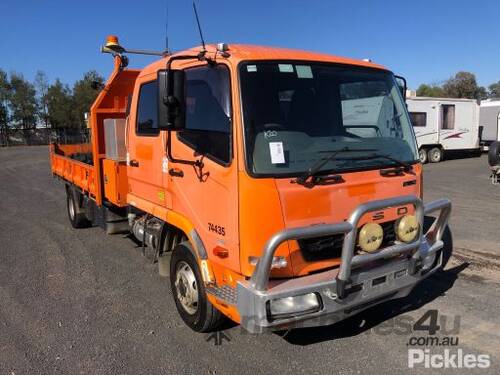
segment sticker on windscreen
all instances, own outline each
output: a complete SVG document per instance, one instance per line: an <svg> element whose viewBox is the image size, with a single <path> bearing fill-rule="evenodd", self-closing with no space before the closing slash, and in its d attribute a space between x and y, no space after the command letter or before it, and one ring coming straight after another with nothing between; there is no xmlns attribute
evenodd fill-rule
<svg viewBox="0 0 500 375"><path fill-rule="evenodd" d="M313 77L311 66L305 65L296 65L296 70L298 78L312 79Z"/></svg>
<svg viewBox="0 0 500 375"><path fill-rule="evenodd" d="M271 163L274 164L284 164L285 162L285 157L283 147L283 143L281 142L269 142L269 146L271 159Z"/></svg>
<svg viewBox="0 0 500 375"><path fill-rule="evenodd" d="M279 70L282 73L292 73L294 72L293 65L291 64L278 64Z"/></svg>
<svg viewBox="0 0 500 375"><path fill-rule="evenodd" d="M257 70L257 66L255 65L247 65L247 72L256 72Z"/></svg>

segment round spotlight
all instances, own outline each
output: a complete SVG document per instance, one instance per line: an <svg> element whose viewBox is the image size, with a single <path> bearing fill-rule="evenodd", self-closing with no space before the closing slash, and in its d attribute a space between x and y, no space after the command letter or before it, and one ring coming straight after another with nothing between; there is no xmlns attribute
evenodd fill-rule
<svg viewBox="0 0 500 375"><path fill-rule="evenodd" d="M379 224L375 223L366 223L361 229L358 236L358 244L362 250L370 253L375 251L381 246L383 239L383 229Z"/></svg>
<svg viewBox="0 0 500 375"><path fill-rule="evenodd" d="M398 240L407 243L413 242L416 239L419 232L419 224L416 216L412 215L405 215L396 221L395 226L395 232Z"/></svg>

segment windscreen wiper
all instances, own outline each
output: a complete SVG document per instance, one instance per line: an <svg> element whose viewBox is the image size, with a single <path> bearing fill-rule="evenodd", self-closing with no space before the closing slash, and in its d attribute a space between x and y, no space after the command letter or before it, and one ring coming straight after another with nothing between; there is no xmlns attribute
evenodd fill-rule
<svg viewBox="0 0 500 375"><path fill-rule="evenodd" d="M412 170L412 165L407 162L402 161L396 158L392 157L388 155L380 154L375 154L374 153L373 158L382 158L391 161L404 168L404 172L405 170L407 172Z"/></svg>
<svg viewBox="0 0 500 375"><path fill-rule="evenodd" d="M330 155L326 158L317 160L306 172L298 177L292 181L305 186L309 178L314 176L320 171L322 167L330 161L335 159L338 154L348 152L367 152L378 151L374 149L352 149L346 146L338 150L331 151Z"/></svg>
<svg viewBox="0 0 500 375"><path fill-rule="evenodd" d="M381 175L385 176L401 174L403 172L410 173L413 169L411 164L388 155L382 154L371 154L371 155L356 157L355 159L361 160L365 160L381 158L391 161L396 164L399 168L396 170L381 170Z"/></svg>

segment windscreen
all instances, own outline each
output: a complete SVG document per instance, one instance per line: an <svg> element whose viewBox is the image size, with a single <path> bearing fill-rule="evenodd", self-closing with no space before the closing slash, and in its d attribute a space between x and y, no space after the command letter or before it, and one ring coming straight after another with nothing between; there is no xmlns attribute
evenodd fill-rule
<svg viewBox="0 0 500 375"><path fill-rule="evenodd" d="M248 169L253 175L270 176L294 176L305 172L314 164L339 150L350 149L349 153L340 152L320 169L324 172L371 169L392 165L395 160L412 163L417 160L415 140L406 108L399 89L391 72L381 70L357 68L331 64L268 61L247 63L240 65L240 75L244 124L246 156Z"/></svg>

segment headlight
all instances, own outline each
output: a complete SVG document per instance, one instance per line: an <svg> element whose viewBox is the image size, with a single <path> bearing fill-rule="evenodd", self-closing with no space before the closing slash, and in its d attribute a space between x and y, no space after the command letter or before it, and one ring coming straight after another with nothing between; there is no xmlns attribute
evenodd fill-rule
<svg viewBox="0 0 500 375"><path fill-rule="evenodd" d="M320 307L320 302L317 295L313 293L306 294L297 296L274 299L269 301L269 315L273 318L283 318L289 316L294 316L319 311Z"/></svg>
<svg viewBox="0 0 500 375"><path fill-rule="evenodd" d="M413 242L416 238L419 232L419 224L416 216L412 215L405 215L396 221L395 226L395 232L398 240L407 243Z"/></svg>
<svg viewBox="0 0 500 375"><path fill-rule="evenodd" d="M362 250L370 253L375 251L381 246L383 239L383 229L379 224L375 223L366 223L361 229L358 236L358 244Z"/></svg>

